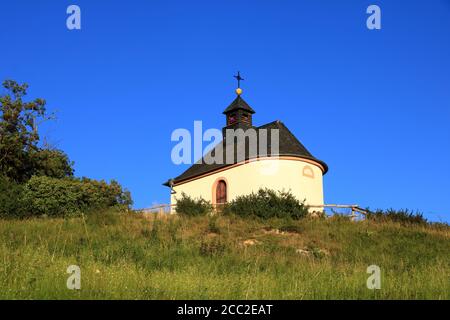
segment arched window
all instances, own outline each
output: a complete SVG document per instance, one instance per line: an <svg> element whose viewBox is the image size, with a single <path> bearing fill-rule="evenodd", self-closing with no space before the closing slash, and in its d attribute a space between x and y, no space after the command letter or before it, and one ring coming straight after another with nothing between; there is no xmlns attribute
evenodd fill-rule
<svg viewBox="0 0 450 320"><path fill-rule="evenodd" d="M227 186L225 181L224 180L220 180L217 182L216 189L216 195L215 200L216 198L216 204L222 204L227 202Z"/></svg>
<svg viewBox="0 0 450 320"><path fill-rule="evenodd" d="M310 166L306 165L305 167L304 165L303 172L302 171L303 175L304 176L310 178L314 178L314 172L312 168Z"/></svg>

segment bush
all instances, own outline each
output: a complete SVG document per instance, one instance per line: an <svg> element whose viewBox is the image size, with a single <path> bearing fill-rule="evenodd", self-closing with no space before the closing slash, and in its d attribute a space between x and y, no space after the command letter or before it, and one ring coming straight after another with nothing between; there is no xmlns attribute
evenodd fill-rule
<svg viewBox="0 0 450 320"><path fill-rule="evenodd" d="M423 214L419 212L414 213L414 212L407 209L393 210L395 209L381 210L379 209L373 212L372 213L369 209L366 218L369 220L381 222L388 221L398 222L402 224L424 224L422 225L428 224L427 219L423 217Z"/></svg>
<svg viewBox="0 0 450 320"><path fill-rule="evenodd" d="M207 201L202 198L194 199L182 192L181 198L176 200L176 212L183 215L190 216L203 216L208 214L212 212L212 207L211 203Z"/></svg>
<svg viewBox="0 0 450 320"><path fill-rule="evenodd" d="M248 195L240 196L228 204L224 209L224 213L230 213L245 217L251 216L255 216L267 219L272 217L299 219L308 216L308 208L304 203L299 201L289 192L280 191L278 192L268 189L259 189L257 193L252 193Z"/></svg>
<svg viewBox="0 0 450 320"><path fill-rule="evenodd" d="M22 202L21 200L23 189L21 185L17 184L4 176L0 175L0 218L9 217L21 217L24 213Z"/></svg>
<svg viewBox="0 0 450 320"><path fill-rule="evenodd" d="M35 216L63 216L94 209L100 209L114 207L128 208L132 203L130 195L128 191L124 191L120 185L114 180L109 184L104 181L98 181L85 178L80 179L72 178L59 179L42 176L33 176L25 185L24 187L22 200L28 215Z"/></svg>

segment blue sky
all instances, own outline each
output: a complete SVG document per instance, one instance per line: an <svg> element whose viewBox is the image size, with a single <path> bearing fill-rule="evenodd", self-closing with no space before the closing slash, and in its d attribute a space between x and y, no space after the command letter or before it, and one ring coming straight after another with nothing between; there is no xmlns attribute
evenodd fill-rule
<svg viewBox="0 0 450 320"><path fill-rule="evenodd" d="M373 208L408 208L422 211L429 219L450 221L450 16L450 0L408 1L302 1L248 0L180 1L167 0L137 1L76 0L31 1L2 1L0 13L0 80L13 79L30 84L29 98L42 97L47 100L49 110L57 110L58 120L41 128L50 143L66 151L75 162L76 175L103 179L117 179L133 193L136 208L169 201L168 189L160 184L186 169L171 163L170 152L175 143L169 139L175 128L192 129L194 120L202 120L204 129L222 127L225 120L221 112L234 98L235 81L232 77L238 69L243 73L244 98L256 111L254 122L259 125L278 119L284 122L310 151L329 165L330 170L324 178L326 203L355 203ZM382 30L368 30L366 8L372 4L380 5L382 15ZM81 7L81 30L66 29L66 9L71 3Z"/></svg>

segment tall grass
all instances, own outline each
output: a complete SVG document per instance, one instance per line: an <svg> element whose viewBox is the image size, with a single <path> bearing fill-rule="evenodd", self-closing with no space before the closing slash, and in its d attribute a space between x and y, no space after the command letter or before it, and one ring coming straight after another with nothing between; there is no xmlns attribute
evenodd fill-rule
<svg viewBox="0 0 450 320"><path fill-rule="evenodd" d="M435 228L424 225L405 226L396 222L347 221L343 219L303 219L295 221L287 219L246 219L233 216L193 217L170 216L161 218L136 214L100 213L79 218L61 219L0 220L0 298L7 299L268 299L450 299L450 283L448 279L450 268L450 249L449 228ZM380 266L382 273L381 290L370 290L366 288L367 267L373 264ZM74 264L81 267L81 290L69 290L66 286L68 266Z"/></svg>

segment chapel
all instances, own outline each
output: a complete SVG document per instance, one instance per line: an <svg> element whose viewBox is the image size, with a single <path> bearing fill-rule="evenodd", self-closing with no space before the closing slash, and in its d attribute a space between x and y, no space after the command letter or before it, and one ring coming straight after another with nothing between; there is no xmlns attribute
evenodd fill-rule
<svg viewBox="0 0 450 320"><path fill-rule="evenodd" d="M319 206L324 204L323 184L323 177L328 170L327 164L313 156L282 122L278 120L258 126L254 124L255 111L243 98L239 83L242 79L238 73L238 86L235 99L231 103L223 112L225 119L225 125L222 130L222 140L211 151L182 173L176 177L169 180L163 184L171 188L171 204L176 205L177 198L184 193L193 198L202 198L216 205L224 204L240 195L246 195L264 188L281 191L289 191L300 201L305 200L306 204Z"/></svg>

